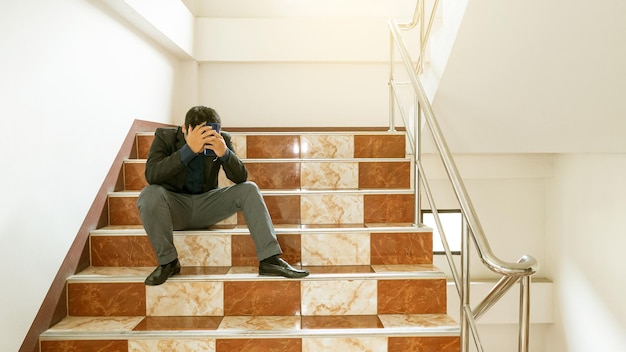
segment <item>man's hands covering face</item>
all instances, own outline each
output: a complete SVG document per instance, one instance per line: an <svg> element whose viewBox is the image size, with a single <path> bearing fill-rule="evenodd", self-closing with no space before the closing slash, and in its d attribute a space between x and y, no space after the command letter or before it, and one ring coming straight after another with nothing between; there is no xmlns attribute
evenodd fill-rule
<svg viewBox="0 0 626 352"><path fill-rule="evenodd" d="M227 147L223 138L219 133L213 130L210 126L206 126L204 122L194 127L188 127L186 131L183 125L183 130L186 141L192 151L197 154L203 152L205 148L212 149L219 158L225 155Z"/></svg>

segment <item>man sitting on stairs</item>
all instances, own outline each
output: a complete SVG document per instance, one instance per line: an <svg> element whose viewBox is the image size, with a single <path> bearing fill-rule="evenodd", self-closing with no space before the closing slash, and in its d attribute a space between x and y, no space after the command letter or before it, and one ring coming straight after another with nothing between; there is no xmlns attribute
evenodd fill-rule
<svg viewBox="0 0 626 352"><path fill-rule="evenodd" d="M259 262L259 275L301 278L309 275L308 271L294 268L280 257L281 251L269 213L259 189L254 183L247 181L247 168L234 152L230 136L227 132L214 130L208 123L222 124L220 118L214 109L203 106L195 106L187 112L184 125L177 128L160 128L156 130L146 164L145 176L149 185L142 190L137 202L142 222L157 257L159 265L145 280L146 285L160 285L173 275L179 273L181 268L173 239L173 230L197 229L206 228L232 215L238 211L242 211L254 242ZM236 184L218 189L218 172L222 167L228 179Z"/></svg>

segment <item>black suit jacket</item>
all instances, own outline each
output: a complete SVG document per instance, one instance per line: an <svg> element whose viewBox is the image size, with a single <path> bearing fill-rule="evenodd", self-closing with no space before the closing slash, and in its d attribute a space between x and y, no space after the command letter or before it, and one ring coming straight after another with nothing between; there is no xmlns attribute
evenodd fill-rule
<svg viewBox="0 0 626 352"><path fill-rule="evenodd" d="M145 176L148 183L160 185L173 192L183 192L183 187L185 183L187 170L180 157L180 149L186 144L181 126L176 128L158 128L155 133L155 137L150 149L146 165ZM223 168L228 179L235 183L246 182L248 174L247 169L243 163L236 155L228 132L223 131L219 133L223 136L230 153L229 158L224 162L219 158L207 156L203 154L196 156L204 159L204 180L203 193L218 187L218 171Z"/></svg>

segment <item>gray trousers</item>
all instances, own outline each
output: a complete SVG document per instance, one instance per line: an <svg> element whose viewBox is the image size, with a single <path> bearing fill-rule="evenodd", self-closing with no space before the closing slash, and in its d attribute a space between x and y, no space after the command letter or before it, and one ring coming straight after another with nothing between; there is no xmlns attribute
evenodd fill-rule
<svg viewBox="0 0 626 352"><path fill-rule="evenodd" d="M158 185L148 185L141 191L137 203L142 222L157 257L159 264L164 265L178 258L178 254L173 242L173 231L206 228L232 215L238 211L242 211L256 247L256 253L259 260L283 253L278 243L273 225L264 201L257 185L251 182L243 183L217 189L201 194L194 195L171 192Z"/></svg>

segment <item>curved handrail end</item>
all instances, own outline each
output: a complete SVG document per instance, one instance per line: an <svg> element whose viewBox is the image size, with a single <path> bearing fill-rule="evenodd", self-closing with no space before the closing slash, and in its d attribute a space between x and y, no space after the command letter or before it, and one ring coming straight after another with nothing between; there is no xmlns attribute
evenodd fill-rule
<svg viewBox="0 0 626 352"><path fill-rule="evenodd" d="M524 255L519 259L517 263L513 263L503 262L498 259L491 256L486 256L480 255L481 261L491 270L497 273L507 276L529 276L533 275L538 271L539 267L538 261L533 257L529 255Z"/></svg>

